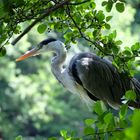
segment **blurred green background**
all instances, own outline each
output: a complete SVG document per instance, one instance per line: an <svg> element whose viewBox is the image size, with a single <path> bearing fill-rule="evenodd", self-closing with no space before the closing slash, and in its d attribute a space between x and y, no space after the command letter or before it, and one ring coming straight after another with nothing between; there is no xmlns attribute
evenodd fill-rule
<svg viewBox="0 0 140 140"><path fill-rule="evenodd" d="M76 135L80 135L82 131L83 127L83 120L87 118L95 117L95 115L88 109L87 105L80 100L80 98L71 93L62 87L62 86L55 78L51 72L50 62L50 58L52 54L44 54L40 56L30 58L24 61L16 63L15 59L25 52L27 50L31 48L47 37L52 36L64 41L61 34L54 31L49 32L49 29L44 35L40 34L36 31L36 27L34 27L31 32L22 39L17 45L13 47L8 44L7 56L1 58L0 65L0 138L7 140L13 140L17 135L22 135L25 140L42 140L47 138L51 136L59 136L59 130L65 129L71 132L75 131ZM115 10L110 13L114 16L110 23L112 26L111 30L117 30L117 38L123 41L123 47L132 44L137 41L139 41L140 35L140 4L139 0L128 0L125 11L121 14ZM72 46L69 50L68 61L74 53L81 51L87 51L90 49L85 43L80 41L76 44L69 44ZM97 1L99 8L104 8L100 6L100 2ZM23 28L27 26L26 24L22 24Z"/></svg>

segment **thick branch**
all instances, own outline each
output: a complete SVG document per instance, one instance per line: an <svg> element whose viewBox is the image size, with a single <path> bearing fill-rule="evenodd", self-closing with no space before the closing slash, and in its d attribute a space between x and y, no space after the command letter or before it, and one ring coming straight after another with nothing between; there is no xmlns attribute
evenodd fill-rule
<svg viewBox="0 0 140 140"><path fill-rule="evenodd" d="M71 0L66 0L62 1L62 2L57 4L45 11L46 12L34 21L31 23L32 24L28 26L15 40L13 40L11 44L14 45L26 34L40 21L50 14L51 13L62 7L67 4L69 4L67 3Z"/></svg>

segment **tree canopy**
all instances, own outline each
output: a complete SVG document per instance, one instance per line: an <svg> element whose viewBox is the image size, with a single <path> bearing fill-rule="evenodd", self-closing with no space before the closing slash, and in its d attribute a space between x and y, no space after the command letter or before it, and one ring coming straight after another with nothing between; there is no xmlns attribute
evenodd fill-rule
<svg viewBox="0 0 140 140"><path fill-rule="evenodd" d="M41 34L46 31L50 31L55 29L55 31L61 32L66 44L70 42L75 42L80 38L84 39L89 45L93 47L98 49L99 55L107 56L111 56L113 59L113 64L119 68L120 70L124 69L131 72L129 74L132 76L134 73L132 69L133 65L131 63L139 54L138 48L140 47L140 44L137 42L131 46L127 47L126 46L123 50L119 48L121 47L122 41L116 39L117 33L115 29L113 32L106 31L111 29L109 22L113 16L109 15L107 17L103 10L96 9L96 4L94 0L76 0L78 1L68 0L61 1L53 0L41 0L43 1L33 0L29 1L29 0L10 0L6 1L1 1L0 5L1 15L0 19L1 25L0 29L1 33L0 43L1 45L1 56L5 55L6 51L4 45L9 43L9 39L16 34L20 34L10 42L14 45L38 23L37 31ZM104 2L103 0L102 5L108 13L115 7L118 12L122 13L125 9L125 0L109 0ZM21 23L26 23L28 24L26 28L22 30ZM105 32L109 32L106 35Z"/></svg>

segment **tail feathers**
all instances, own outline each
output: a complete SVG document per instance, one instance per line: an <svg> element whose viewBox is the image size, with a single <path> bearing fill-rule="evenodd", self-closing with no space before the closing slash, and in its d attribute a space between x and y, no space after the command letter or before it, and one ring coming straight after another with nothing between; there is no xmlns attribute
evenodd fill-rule
<svg viewBox="0 0 140 140"><path fill-rule="evenodd" d="M128 104L128 106L133 107L139 109L140 109L140 103L139 102L129 101Z"/></svg>
<svg viewBox="0 0 140 140"><path fill-rule="evenodd" d="M128 105L133 107L136 108L140 108L140 82L134 78L132 80L132 87L134 90L136 94L136 101L129 101Z"/></svg>

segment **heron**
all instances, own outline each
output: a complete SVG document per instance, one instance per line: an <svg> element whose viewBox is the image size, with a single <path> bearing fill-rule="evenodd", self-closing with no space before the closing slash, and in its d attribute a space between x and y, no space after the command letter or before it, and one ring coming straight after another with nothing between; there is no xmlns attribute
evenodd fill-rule
<svg viewBox="0 0 140 140"><path fill-rule="evenodd" d="M16 61L20 61L25 59L29 57L38 55L42 53L49 52L54 52L55 54L52 59L51 64L51 68L52 72L58 81L66 88L73 93L78 93L84 100L89 101L87 100L92 100L95 102L99 100L101 100L107 104L108 105L114 108L118 108L122 103L123 105L123 98L127 90L133 90L136 94L136 98L134 101L130 100L128 106L136 108L140 108L140 83L133 77L131 77L127 76L125 72L119 72L117 68L113 65L111 61L105 59L98 56L94 53L88 52L79 53L73 56L68 65L64 68L64 64L66 60L67 52L67 50L65 44L61 41L54 38L49 38L42 41L34 48L28 51L17 59L16 60Z"/></svg>

